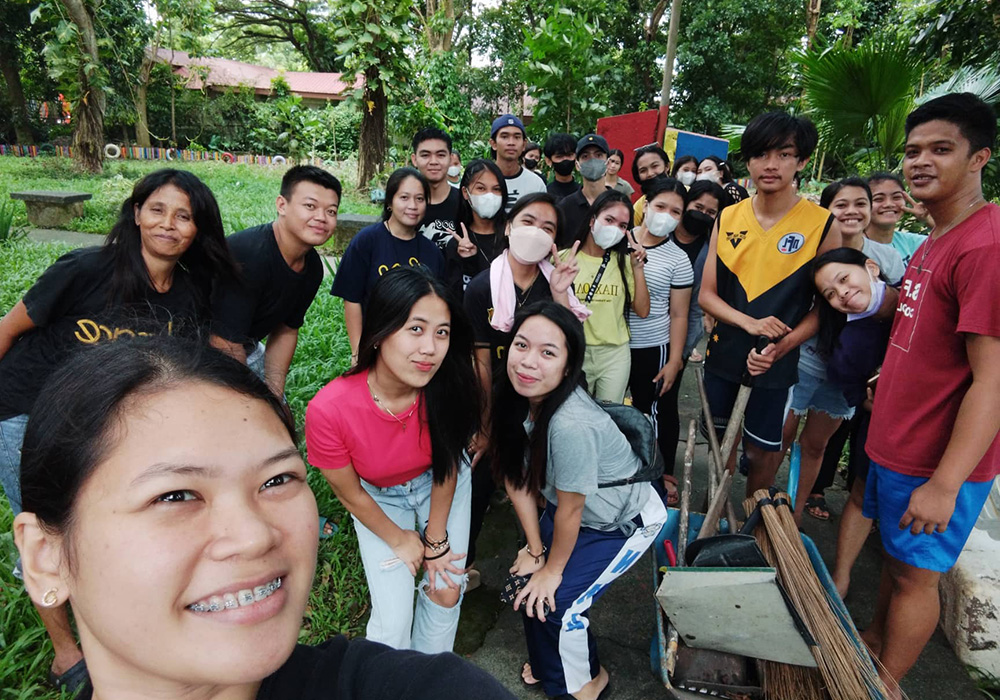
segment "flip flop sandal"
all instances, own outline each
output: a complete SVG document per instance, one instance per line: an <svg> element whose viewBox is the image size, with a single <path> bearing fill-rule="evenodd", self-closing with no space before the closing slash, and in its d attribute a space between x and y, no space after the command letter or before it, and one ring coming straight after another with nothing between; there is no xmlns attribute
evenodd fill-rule
<svg viewBox="0 0 1000 700"><path fill-rule="evenodd" d="M522 684L527 687L532 688L536 687L540 685L540 680L536 679L532 682L525 679L524 672L526 667L530 671L530 663L526 661L522 667L521 678Z"/></svg>
<svg viewBox="0 0 1000 700"><path fill-rule="evenodd" d="M812 517L821 521L828 521L831 516L825 497L821 496L810 496L807 500L805 506L805 512Z"/></svg>
<svg viewBox="0 0 1000 700"><path fill-rule="evenodd" d="M669 507L675 507L679 505L680 501L680 496L676 477L669 475L663 475L662 479L664 484L664 488L667 494L666 501L666 505ZM673 486L673 490L667 488L668 483Z"/></svg>
<svg viewBox="0 0 1000 700"><path fill-rule="evenodd" d="M59 676L55 675L50 669L48 676L48 681L49 685L58 690L64 689L73 695L89 682L89 674L86 665L85 659L82 659Z"/></svg>
<svg viewBox="0 0 1000 700"><path fill-rule="evenodd" d="M336 523L328 520L328 518L320 516L319 519L319 540L325 540L329 539L338 532L339 529ZM327 532L327 526L329 526L329 532Z"/></svg>

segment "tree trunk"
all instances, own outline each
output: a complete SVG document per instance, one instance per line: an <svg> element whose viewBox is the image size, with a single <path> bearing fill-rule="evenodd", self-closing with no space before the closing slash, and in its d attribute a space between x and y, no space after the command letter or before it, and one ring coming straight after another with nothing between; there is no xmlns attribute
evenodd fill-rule
<svg viewBox="0 0 1000 700"><path fill-rule="evenodd" d="M424 16L425 28L425 35L431 54L450 51L452 47L455 22L456 17L453 0L425 0L425 12ZM436 20L436 15L442 11L448 21L444 23Z"/></svg>
<svg viewBox="0 0 1000 700"><path fill-rule="evenodd" d="M7 93L13 109L13 115L16 141L21 145L30 145L34 143L29 121L27 108L20 76L20 67L16 55L7 54L8 45L4 42L0 42L0 68L7 86Z"/></svg>
<svg viewBox="0 0 1000 700"><path fill-rule="evenodd" d="M821 12L821 6L822 0L807 0L807 48L812 49L817 31L818 22Z"/></svg>
<svg viewBox="0 0 1000 700"><path fill-rule="evenodd" d="M135 103L137 118L135 126L136 134L136 142L139 147L147 148L151 147L151 142L148 121L147 99L148 91L148 82L141 82L138 87L136 94Z"/></svg>
<svg viewBox="0 0 1000 700"><path fill-rule="evenodd" d="M99 173L103 166L103 156L105 96L102 90L93 86L87 74L81 71L79 75L79 83L81 98L74 107L72 118L74 126L73 135L74 157L80 167L88 172ZM82 48L94 65L101 66L93 20L87 8L81 0L61 0L71 19L77 27Z"/></svg>
<svg viewBox="0 0 1000 700"><path fill-rule="evenodd" d="M379 172L384 162L387 148L386 118L387 106L387 97L383 86L378 76L378 67L372 67L365 72L365 86L363 95L362 114L359 142L358 177L358 188L367 191L370 182Z"/></svg>
<svg viewBox="0 0 1000 700"><path fill-rule="evenodd" d="M95 173L101 173L103 165L103 145L104 139L103 124L104 110L102 104L103 100L96 98L96 93L90 89L87 79L81 74L80 78L81 84L86 90L83 98L74 107L72 118L74 124L73 137L74 157L81 168L88 172Z"/></svg>

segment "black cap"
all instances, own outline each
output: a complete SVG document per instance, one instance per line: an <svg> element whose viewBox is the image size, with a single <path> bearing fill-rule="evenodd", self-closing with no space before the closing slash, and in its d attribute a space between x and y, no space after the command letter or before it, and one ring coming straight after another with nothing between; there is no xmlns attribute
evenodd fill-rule
<svg viewBox="0 0 1000 700"><path fill-rule="evenodd" d="M599 135L591 133L584 136L578 141L576 148L576 155L579 156L584 149L590 146L595 146L602 150L605 154L609 154L609 147L605 138Z"/></svg>

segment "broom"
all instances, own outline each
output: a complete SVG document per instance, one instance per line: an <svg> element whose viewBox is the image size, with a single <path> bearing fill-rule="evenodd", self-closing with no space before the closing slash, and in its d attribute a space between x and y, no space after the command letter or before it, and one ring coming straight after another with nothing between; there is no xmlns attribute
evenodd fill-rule
<svg viewBox="0 0 1000 700"><path fill-rule="evenodd" d="M782 584L818 645L812 649L831 700L862 700L866 698L885 699L887 692L880 678L871 666L867 652L855 644L830 606L827 593L816 575L788 507L788 494L778 494L774 499L780 506L775 506L767 490L759 490L754 495L755 502L761 503L761 512Z"/></svg>
<svg viewBox="0 0 1000 700"><path fill-rule="evenodd" d="M766 700L829 700L829 695L824 691L822 677L817 669L760 659L759 663L762 680L762 689ZM778 568L775 554L764 527L757 526L754 535L765 558L773 568ZM744 499L743 506L748 518L754 510L757 503L754 498Z"/></svg>

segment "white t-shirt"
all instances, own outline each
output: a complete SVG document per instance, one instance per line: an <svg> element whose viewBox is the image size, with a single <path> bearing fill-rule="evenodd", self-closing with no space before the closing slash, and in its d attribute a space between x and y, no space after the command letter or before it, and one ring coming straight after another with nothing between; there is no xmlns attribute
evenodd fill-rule
<svg viewBox="0 0 1000 700"><path fill-rule="evenodd" d="M891 245L876 242L866 237L863 241L862 252L878 264L889 285L895 286L899 284L905 273L905 269L902 258L898 250Z"/></svg>
<svg viewBox="0 0 1000 700"><path fill-rule="evenodd" d="M650 298L650 312L646 318L641 318L634 314L629 314L630 347L635 348L657 347L669 344L671 319L669 311L671 290L689 288L694 284L693 270L687 254L668 237L661 243L646 248L647 256L644 272Z"/></svg>
<svg viewBox="0 0 1000 700"><path fill-rule="evenodd" d="M505 176L505 179L508 192L508 198L505 211L509 212L516 201L522 196L536 192L546 192L546 183L540 176L529 170L521 168L516 176L511 177Z"/></svg>

